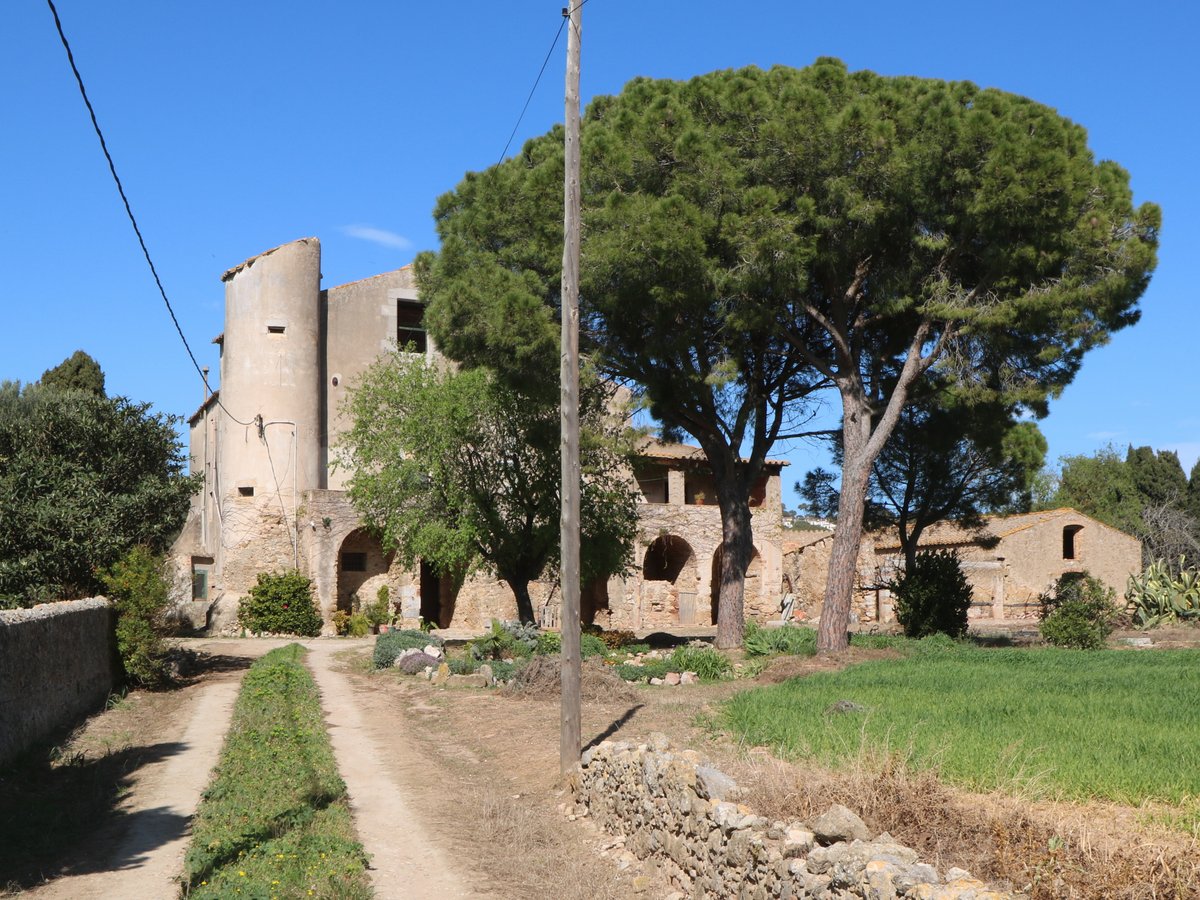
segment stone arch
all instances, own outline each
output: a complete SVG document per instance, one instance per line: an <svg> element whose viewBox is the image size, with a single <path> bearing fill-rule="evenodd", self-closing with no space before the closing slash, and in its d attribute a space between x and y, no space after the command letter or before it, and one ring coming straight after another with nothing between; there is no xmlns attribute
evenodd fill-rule
<svg viewBox="0 0 1200 900"><path fill-rule="evenodd" d="M342 541L337 556L337 583L336 608L348 612L352 611L355 596L364 605L374 602L379 588L387 583L387 577L393 555L385 553L378 539L361 527L350 532Z"/></svg>
<svg viewBox="0 0 1200 900"><path fill-rule="evenodd" d="M762 590L762 563L758 548L752 547L751 557L746 571L744 587L744 614L749 615L760 601ZM713 555L710 585L710 606L711 624L717 624L720 589L720 580L722 549L719 545Z"/></svg>
<svg viewBox="0 0 1200 900"><path fill-rule="evenodd" d="M644 625L694 624L696 592L699 571L695 554L690 544L684 539L675 535L665 534L655 539L648 547L643 558L642 573L642 590Z"/></svg>

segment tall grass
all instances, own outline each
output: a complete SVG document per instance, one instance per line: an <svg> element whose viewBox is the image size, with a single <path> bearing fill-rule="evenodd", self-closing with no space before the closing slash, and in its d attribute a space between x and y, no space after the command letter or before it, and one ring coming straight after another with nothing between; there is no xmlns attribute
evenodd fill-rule
<svg viewBox="0 0 1200 900"><path fill-rule="evenodd" d="M191 898L288 897L365 898L373 896L365 873L366 857L355 836L346 798L345 785L339 776L323 722L317 688L299 660L304 649L294 644L272 651L253 664L246 675L235 708L233 721L212 783L206 791L193 826L193 840L185 861L184 892Z"/></svg>
<svg viewBox="0 0 1200 900"><path fill-rule="evenodd" d="M832 765L856 756L864 744L905 754L919 767L937 767L948 780L975 789L1011 789L1035 781L1051 792L1073 798L1102 798L1131 803L1154 799L1177 803L1200 795L1200 767L1193 762L1200 743L1200 651L1184 650L1159 652L980 649L960 646L864 664L835 673L822 673L738 694L723 708L726 727L752 745L766 745L785 757L811 757ZM830 708L841 699L866 707L864 711L838 712Z"/></svg>

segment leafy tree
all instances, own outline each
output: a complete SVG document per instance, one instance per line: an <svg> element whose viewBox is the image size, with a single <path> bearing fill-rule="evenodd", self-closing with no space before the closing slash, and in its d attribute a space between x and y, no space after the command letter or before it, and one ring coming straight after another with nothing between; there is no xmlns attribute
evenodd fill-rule
<svg viewBox="0 0 1200 900"><path fill-rule="evenodd" d="M762 169L795 216L788 225L797 249L789 256L807 275L780 303L780 322L816 371L831 379L841 403L843 458L839 509L818 643L821 651L844 648L858 546L873 465L899 422L907 402L929 372L969 401L986 400L1045 414L1047 401L1073 378L1086 352L1138 318L1135 305L1155 264L1159 210L1150 203L1134 209L1127 174L1113 162L1094 162L1083 129L1031 100L965 83L847 72L837 61L822 60L801 74L777 70L759 76L782 107L769 124L754 105L754 126L771 129Z"/></svg>
<svg viewBox="0 0 1200 900"><path fill-rule="evenodd" d="M1094 164L1082 129L1032 101L968 84L847 72L840 62L823 58L810 68L722 71L683 82L636 79L618 96L595 99L582 126L584 241L581 295L591 352L603 372L636 386L665 427L694 436L713 470L724 529L718 644L729 645L741 638L741 581L750 553L747 496L772 442L797 434L805 402L818 388L834 387L843 410L841 501L821 629L821 649L844 648L868 476L915 385L936 363L941 379L966 395L1044 413L1046 398L1071 380L1085 352L1137 318L1133 307L1154 265L1159 213L1151 204L1134 210L1126 173L1113 163ZM528 142L520 155L464 180L435 211L443 248L417 265L436 337L455 359L510 366L520 374L553 371L562 170L561 131Z"/></svg>
<svg viewBox="0 0 1200 900"><path fill-rule="evenodd" d="M64 391L7 382L0 384L0 605L19 606L98 593L102 587L100 573L115 564L131 547L142 545L155 554L165 550L184 522L195 482L184 474L186 459L171 417L150 413L149 405L72 390Z"/></svg>
<svg viewBox="0 0 1200 900"><path fill-rule="evenodd" d="M1050 501L1049 506L1070 506L1106 524L1130 534L1138 534L1142 506L1137 487L1129 467L1113 447L1106 447L1091 456L1081 455L1063 457L1058 489Z"/></svg>
<svg viewBox="0 0 1200 900"><path fill-rule="evenodd" d="M1194 465L1190 473L1184 500L1184 507L1189 516L1197 523L1197 532L1200 537L1200 459Z"/></svg>
<svg viewBox="0 0 1200 900"><path fill-rule="evenodd" d="M98 362L83 350L78 350L57 366L44 372L39 383L46 387L62 390L81 390L99 396L105 396L105 376Z"/></svg>
<svg viewBox="0 0 1200 900"><path fill-rule="evenodd" d="M958 639L967 633L968 615L974 592L961 567L961 561L954 550L923 551L915 555L899 578L889 585L894 595L897 619L907 637L920 638L939 633Z"/></svg>
<svg viewBox="0 0 1200 900"><path fill-rule="evenodd" d="M528 585L557 566L559 546L559 412L548 398L524 395L483 368L458 373L398 354L374 363L353 393L350 408L354 423L345 438L339 461L351 470L350 497L362 514L408 567L423 559L440 571L461 575L479 567L493 573L513 589L521 622L536 620ZM615 426L606 410L607 391L589 378L581 391L582 530L581 567L584 581L622 571L628 563L637 526L633 493L620 471L620 458L612 441Z"/></svg>
<svg viewBox="0 0 1200 900"><path fill-rule="evenodd" d="M1156 451L1147 446L1135 448L1131 445L1127 450L1125 461L1142 505L1183 505L1188 487L1188 481L1177 454L1173 451Z"/></svg>

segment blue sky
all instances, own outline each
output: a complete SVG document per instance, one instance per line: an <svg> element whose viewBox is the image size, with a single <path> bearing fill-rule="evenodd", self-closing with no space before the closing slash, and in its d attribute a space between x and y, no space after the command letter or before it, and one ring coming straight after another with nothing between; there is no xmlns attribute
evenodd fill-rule
<svg viewBox="0 0 1200 900"><path fill-rule="evenodd" d="M418 250L437 247L431 214L435 199L471 171L496 163L560 21L561 2L514 0L508 3L222 2L195 3L58 1L59 11L133 207L183 328L202 363L218 368L211 338L222 330L222 271L252 255L298 237L320 237L326 287L405 265ZM615 93L633 76L684 78L719 68L807 64L820 55L840 56L852 69L972 81L1033 97L1087 127L1096 157L1115 159L1131 172L1136 201L1154 200L1165 210L1159 267L1142 304L1143 320L1094 353L1043 423L1052 458L1127 443L1179 450L1188 469L1200 453L1200 409L1195 400L1200 319L1193 268L1200 245L1200 180L1197 176L1200 13L1192 3L834 3L589 0L584 10L582 95ZM119 202L44 2L14 0L0 14L0 85L2 197L0 379L34 380L79 347L98 358L111 390L186 416L201 400L201 385L170 322ZM561 122L564 43L555 52L512 146ZM777 452L792 461L787 484L824 459L824 451L801 445Z"/></svg>

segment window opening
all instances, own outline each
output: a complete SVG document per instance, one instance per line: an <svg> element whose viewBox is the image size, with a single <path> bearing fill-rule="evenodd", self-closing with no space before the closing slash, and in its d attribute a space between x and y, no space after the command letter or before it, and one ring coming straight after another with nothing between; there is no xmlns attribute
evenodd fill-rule
<svg viewBox="0 0 1200 900"><path fill-rule="evenodd" d="M1063 560L1076 560L1078 549L1076 543L1077 536L1082 529L1081 525L1068 525L1063 528L1062 543L1063 541Z"/></svg>
<svg viewBox="0 0 1200 900"><path fill-rule="evenodd" d="M427 346L426 332L423 326L424 305L419 302L401 299L397 301L397 345L403 350L418 353L425 353Z"/></svg>
<svg viewBox="0 0 1200 900"><path fill-rule="evenodd" d="M268 325L267 328L268 333L273 334L285 334L285 325L274 324L272 325Z"/></svg>
<svg viewBox="0 0 1200 900"><path fill-rule="evenodd" d="M367 564L367 552L348 551L342 554L341 559L341 567L344 572L365 572Z"/></svg>
<svg viewBox="0 0 1200 900"><path fill-rule="evenodd" d="M243 497L253 497L255 494L255 488L252 486L238 486L238 494Z"/></svg>

